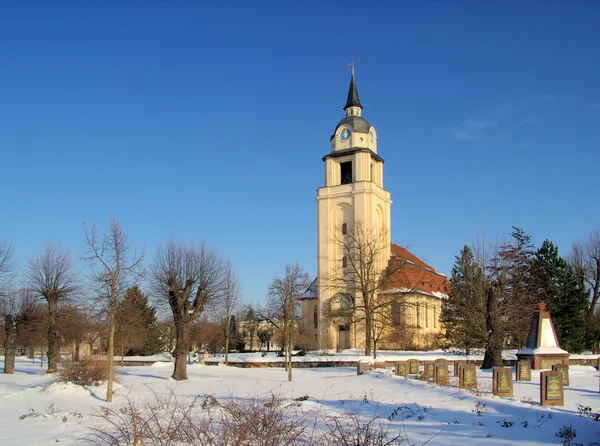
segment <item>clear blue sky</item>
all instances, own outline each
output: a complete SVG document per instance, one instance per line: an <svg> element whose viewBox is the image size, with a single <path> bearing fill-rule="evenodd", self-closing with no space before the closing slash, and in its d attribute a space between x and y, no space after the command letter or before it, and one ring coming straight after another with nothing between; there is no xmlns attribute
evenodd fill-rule
<svg viewBox="0 0 600 446"><path fill-rule="evenodd" d="M283 273L285 264L297 261L313 275L316 271L316 189L323 185L324 169L321 159L329 150L329 138L342 116L349 82L349 53L356 52L356 78L365 117L379 132L379 153L385 160L384 185L392 194L392 238L445 274L450 272L456 253L483 231L492 237L508 235L513 224L529 232L537 246L549 237L566 256L573 242L600 227L600 2L496 2L208 1L4 1L0 5L0 234L9 238L23 263L52 239L80 254L83 222L96 222L104 230L110 217L116 217L137 244L146 245L150 261L157 245L169 239L207 241L233 261L248 301L263 300L270 280Z"/></svg>

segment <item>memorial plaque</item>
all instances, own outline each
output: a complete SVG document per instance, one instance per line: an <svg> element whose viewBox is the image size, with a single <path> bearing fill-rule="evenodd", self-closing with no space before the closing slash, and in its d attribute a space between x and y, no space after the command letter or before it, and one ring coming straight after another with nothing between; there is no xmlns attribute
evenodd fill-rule
<svg viewBox="0 0 600 446"><path fill-rule="evenodd" d="M563 360L559 358L555 358L551 359L541 359L540 362L540 369L552 369L552 366L556 364L563 364Z"/></svg>
<svg viewBox="0 0 600 446"><path fill-rule="evenodd" d="M435 384L442 385L448 385L449 382L447 361L436 361L435 366L435 373L434 380Z"/></svg>
<svg viewBox="0 0 600 446"><path fill-rule="evenodd" d="M408 373L408 366L407 362L403 361L404 362L397 362L396 365L396 369L395 374L398 376L402 376L406 378Z"/></svg>
<svg viewBox="0 0 600 446"><path fill-rule="evenodd" d="M435 363L432 361L425 361L424 364L424 368L422 376L422 379L426 380L435 378L434 377L435 369Z"/></svg>
<svg viewBox="0 0 600 446"><path fill-rule="evenodd" d="M408 373L416 375L419 374L419 361L415 359L410 359L412 360L408 360L408 365L409 369Z"/></svg>
<svg viewBox="0 0 600 446"><path fill-rule="evenodd" d="M513 395L512 368L509 368L500 367L493 369L493 395L499 396L512 397Z"/></svg>
<svg viewBox="0 0 600 446"><path fill-rule="evenodd" d="M559 372L550 371L552 372L542 372L540 375L540 404L548 406L560 406L564 405L564 390L562 380L562 374Z"/></svg>
<svg viewBox="0 0 600 446"><path fill-rule="evenodd" d="M518 361L516 368L516 380L519 381L531 381L531 365L529 361Z"/></svg>
<svg viewBox="0 0 600 446"><path fill-rule="evenodd" d="M476 364L464 364L460 369L459 383L459 387L465 389L477 389L477 379Z"/></svg>
<svg viewBox="0 0 600 446"><path fill-rule="evenodd" d="M568 386L570 385L569 380L569 368L567 365L561 364L556 364L552 366L552 371L560 372L562 376L562 380L563 386Z"/></svg>

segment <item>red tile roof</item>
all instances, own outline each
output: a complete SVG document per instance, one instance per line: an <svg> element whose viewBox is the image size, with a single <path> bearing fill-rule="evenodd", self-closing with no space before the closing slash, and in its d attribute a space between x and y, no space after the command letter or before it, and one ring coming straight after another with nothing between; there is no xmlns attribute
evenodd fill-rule
<svg viewBox="0 0 600 446"><path fill-rule="evenodd" d="M439 297L446 295L449 289L450 285L445 275L441 274L429 265L404 248L392 243L391 248L392 254L387 267L392 271L392 273L385 288L389 290L398 289L408 289Z"/></svg>

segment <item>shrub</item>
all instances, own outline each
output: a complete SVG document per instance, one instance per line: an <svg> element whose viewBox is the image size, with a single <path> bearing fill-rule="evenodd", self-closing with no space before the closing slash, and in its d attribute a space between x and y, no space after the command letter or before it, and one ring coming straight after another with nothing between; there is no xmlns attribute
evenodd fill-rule
<svg viewBox="0 0 600 446"><path fill-rule="evenodd" d="M90 357L86 357L78 361L72 361L62 362L59 368L59 379L64 382L71 382L78 385L89 386L96 386L107 379L107 370L106 361L97 360ZM113 374L114 378L116 382L116 375Z"/></svg>

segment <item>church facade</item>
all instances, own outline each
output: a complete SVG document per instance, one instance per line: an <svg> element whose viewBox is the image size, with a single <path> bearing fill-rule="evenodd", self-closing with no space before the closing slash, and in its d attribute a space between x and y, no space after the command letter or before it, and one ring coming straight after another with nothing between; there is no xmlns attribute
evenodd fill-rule
<svg viewBox="0 0 600 446"><path fill-rule="evenodd" d="M353 72L344 111L346 115L337 125L330 139L330 152L323 157L325 170L324 185L317 190L317 236L318 276L302 298L302 333L313 348L328 349L364 348L367 337L379 349L426 349L435 347L442 328L439 319L442 301L449 287L446 277L405 249L391 243L390 230L391 195L383 186L384 161L378 153L377 131L364 117Z"/></svg>

